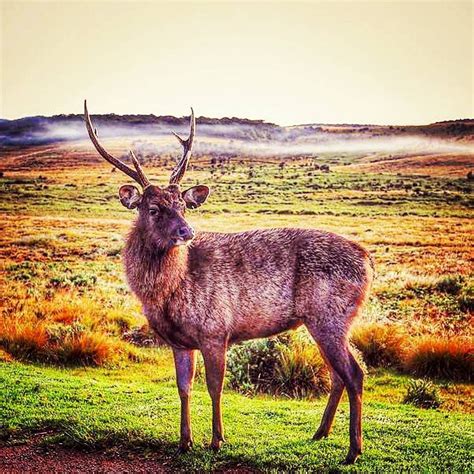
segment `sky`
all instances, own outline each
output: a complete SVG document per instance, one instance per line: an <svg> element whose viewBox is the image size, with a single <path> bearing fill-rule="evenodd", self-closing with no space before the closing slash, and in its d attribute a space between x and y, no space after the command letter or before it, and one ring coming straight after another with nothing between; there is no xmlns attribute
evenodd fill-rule
<svg viewBox="0 0 474 474"><path fill-rule="evenodd" d="M197 114L213 117L234 116L271 121L282 125L316 123L424 124L443 120L473 117L473 5L471 1L367 2L351 1L261 2L131 2L101 1L61 2L0 0L0 117L11 119L25 116L82 113L83 99L87 97L90 113L187 115L191 105Z"/></svg>

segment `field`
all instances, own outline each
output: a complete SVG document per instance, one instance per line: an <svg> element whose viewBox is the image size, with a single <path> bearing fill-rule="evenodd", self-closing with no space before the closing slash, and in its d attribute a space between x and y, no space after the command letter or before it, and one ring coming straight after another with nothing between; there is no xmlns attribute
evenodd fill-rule
<svg viewBox="0 0 474 474"><path fill-rule="evenodd" d="M292 400L264 395L248 397L227 388L223 401L228 443L218 455L203 448L210 435L210 404L201 376L198 381L193 408L196 447L192 453L174 458L178 437L178 401L169 349L138 347L131 343L137 335L147 335L146 324L137 301L130 294L123 277L120 252L134 213L123 208L117 200L117 188L128 180L99 162L84 143L9 152L2 163L0 218L0 295L2 318L0 329L0 435L4 448L35 439L40 432L42 444L85 450L127 451L134 458L149 457L166 469L203 470L234 468L326 471L338 469L348 443L348 405L345 399L339 411L333 436L318 443L309 441L325 406L325 396L316 400ZM187 175L184 185L209 184L213 192L206 206L188 213L190 222L199 230L237 231L265 227L311 227L337 232L364 244L375 257L377 275L371 297L359 323L389 324L402 328L408 342L429 337L472 346L472 317L474 292L473 251L473 181L466 180L472 157L464 154L428 160L429 166L417 175L418 160L412 157L399 157L395 167L384 159L368 163L360 153L320 153L316 159L298 158L256 160L244 156L220 161L201 155ZM470 383L434 379L443 403L434 411L401 403L412 376L393 368L368 368L364 415L365 449L356 470L406 470L467 472L472 470L473 392ZM157 160L146 167L153 182L166 184L171 162ZM322 172L319 165L329 163L332 171Z"/></svg>

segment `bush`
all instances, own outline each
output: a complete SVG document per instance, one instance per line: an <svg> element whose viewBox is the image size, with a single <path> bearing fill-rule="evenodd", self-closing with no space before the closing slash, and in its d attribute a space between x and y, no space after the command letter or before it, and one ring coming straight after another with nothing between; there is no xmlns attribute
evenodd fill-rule
<svg viewBox="0 0 474 474"><path fill-rule="evenodd" d="M400 326L391 324L370 323L357 326L352 330L351 337L351 342L361 354L367 366L374 367L401 367L406 347L407 336L404 330Z"/></svg>
<svg viewBox="0 0 474 474"><path fill-rule="evenodd" d="M474 296L470 294L460 294L458 298L458 302L460 310L467 313L468 312L474 312Z"/></svg>
<svg viewBox="0 0 474 474"><path fill-rule="evenodd" d="M417 376L458 381L472 382L474 370L474 348L472 343L469 339L460 337L455 337L448 339L440 339L436 337L424 337L413 343L407 354L404 362L405 370Z"/></svg>
<svg viewBox="0 0 474 474"><path fill-rule="evenodd" d="M292 333L279 336L274 338L251 341L231 348L228 357L228 378L230 387L245 393L267 393L299 398L316 396L328 392L330 385L329 373L323 361L315 344L304 339L301 335Z"/></svg>
<svg viewBox="0 0 474 474"><path fill-rule="evenodd" d="M68 365L89 365L96 366L101 365L114 359L116 355L118 347L117 343L103 335L85 332L84 333L70 336L59 346L56 354L59 362Z"/></svg>
<svg viewBox="0 0 474 474"><path fill-rule="evenodd" d="M295 398L308 398L328 392L330 388L330 383L329 372L318 350L314 344L311 345L302 341L297 341L288 346L282 348L278 363L276 367L275 393Z"/></svg>
<svg viewBox="0 0 474 474"><path fill-rule="evenodd" d="M229 376L229 383L231 387L244 393L258 391L266 392L271 385L277 359L279 354L278 345L278 338L264 339L246 342L240 345L231 347L228 353L227 365L227 369Z"/></svg>
<svg viewBox="0 0 474 474"><path fill-rule="evenodd" d="M48 354L47 347L48 337L46 329L44 325L40 323L35 325L30 322L26 321L20 324L15 320L5 318L0 325L0 348L12 356L19 359L24 360L40 361L48 358Z"/></svg>
<svg viewBox="0 0 474 474"><path fill-rule="evenodd" d="M463 287L464 280L462 276L456 275L451 276L447 276L440 278L436 284L436 290L440 291L440 292L452 295L456 295L460 293Z"/></svg>
<svg viewBox="0 0 474 474"><path fill-rule="evenodd" d="M71 325L57 324L46 326L43 322L24 320L19 321L12 318L5 318L0 326L0 352L8 354L1 359L6 360L9 356L19 360L55 363L66 365L101 365L105 363L114 361L120 354L125 344L117 342L103 334L90 332L78 322Z"/></svg>
<svg viewBox="0 0 474 474"><path fill-rule="evenodd" d="M409 382L406 394L403 400L403 403L413 405L420 408L438 408L441 404L441 400L437 388L429 381L420 379L422 380L413 380Z"/></svg>

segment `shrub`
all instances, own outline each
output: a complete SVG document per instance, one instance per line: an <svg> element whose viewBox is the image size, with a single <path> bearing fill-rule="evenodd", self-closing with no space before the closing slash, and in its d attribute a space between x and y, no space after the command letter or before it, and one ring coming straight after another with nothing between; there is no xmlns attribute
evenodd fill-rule
<svg viewBox="0 0 474 474"><path fill-rule="evenodd" d="M357 326L352 330L351 337L351 341L357 350L361 353L365 363L371 367L401 367L406 347L407 336L404 330L400 326L392 324L369 323Z"/></svg>
<svg viewBox="0 0 474 474"><path fill-rule="evenodd" d="M474 370L474 348L472 343L469 339L460 337L453 337L449 339L440 339L436 337L424 337L413 343L407 354L404 362L405 370L417 376L458 381L472 382Z"/></svg>
<svg viewBox="0 0 474 474"><path fill-rule="evenodd" d="M462 276L456 275L447 276L440 278L436 284L436 289L441 292L452 295L456 295L460 293L463 287L464 280Z"/></svg>
<svg viewBox="0 0 474 474"><path fill-rule="evenodd" d="M280 357L276 368L275 393L295 398L309 398L313 396L328 392L330 388L330 380L328 370L317 348L313 345L299 341L288 346L284 346L281 351Z"/></svg>
<svg viewBox="0 0 474 474"><path fill-rule="evenodd" d="M228 353L227 369L229 376L229 383L231 387L244 393L248 392L259 391L265 392L271 384L273 374L275 371L276 360L278 356L278 338L250 341L240 345L232 347Z"/></svg>
<svg viewBox="0 0 474 474"><path fill-rule="evenodd" d="M105 363L114 361L122 351L122 345L103 334L87 331L85 327L78 323L70 325L54 324L47 327L44 323L39 321L17 320L5 317L0 326L0 352L8 355L2 357L3 361L12 357L19 360L57 363L67 365L101 365Z"/></svg>
<svg viewBox="0 0 474 474"><path fill-rule="evenodd" d="M245 393L251 393L260 392L299 398L304 397L312 397L328 391L330 385L328 371L322 359L316 346L311 342L307 341L299 334L286 334L274 338L261 340L250 341L234 347L229 351L228 364L228 379L231 387Z"/></svg>
<svg viewBox="0 0 474 474"><path fill-rule="evenodd" d="M57 356L60 362L69 365L101 365L114 359L117 352L118 347L117 343L103 335L85 332L84 333L70 336L62 343L57 352Z"/></svg>
<svg viewBox="0 0 474 474"><path fill-rule="evenodd" d="M405 396L402 403L413 405L420 408L438 408L441 404L441 400L437 388L429 381L421 379L419 380L413 380L409 382Z"/></svg>
<svg viewBox="0 0 474 474"><path fill-rule="evenodd" d="M474 296L470 294L460 294L458 298L458 302L460 310L464 312L474 312Z"/></svg>
<svg viewBox="0 0 474 474"><path fill-rule="evenodd" d="M23 321L20 323L10 318L5 318L0 325L0 348L15 358L22 360L30 360L37 361L49 358L47 347L48 338L46 328L42 323L34 324L28 321Z"/></svg>

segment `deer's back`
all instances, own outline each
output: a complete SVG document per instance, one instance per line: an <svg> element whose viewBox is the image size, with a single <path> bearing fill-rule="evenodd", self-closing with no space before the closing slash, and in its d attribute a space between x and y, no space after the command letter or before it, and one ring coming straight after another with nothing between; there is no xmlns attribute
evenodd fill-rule
<svg viewBox="0 0 474 474"><path fill-rule="evenodd" d="M240 340L271 335L299 325L308 313L333 301L340 302L361 300L370 281L369 256L361 246L335 234L309 229L270 229L231 234L219 233L199 233L189 251L189 273L179 299L190 301L190 311L209 331L217 333L230 333L231 340Z"/></svg>
<svg viewBox="0 0 474 474"><path fill-rule="evenodd" d="M250 231L238 233L213 233L203 232L198 234L189 251L189 267L191 275L200 277L209 278L216 282L222 279L231 280L238 284L251 281L259 281L262 285L262 279L290 280L296 285L298 280L311 278L336 279L340 278L356 282L364 280L367 260L370 258L366 250L358 244L339 235L327 232L311 229L280 228Z"/></svg>

